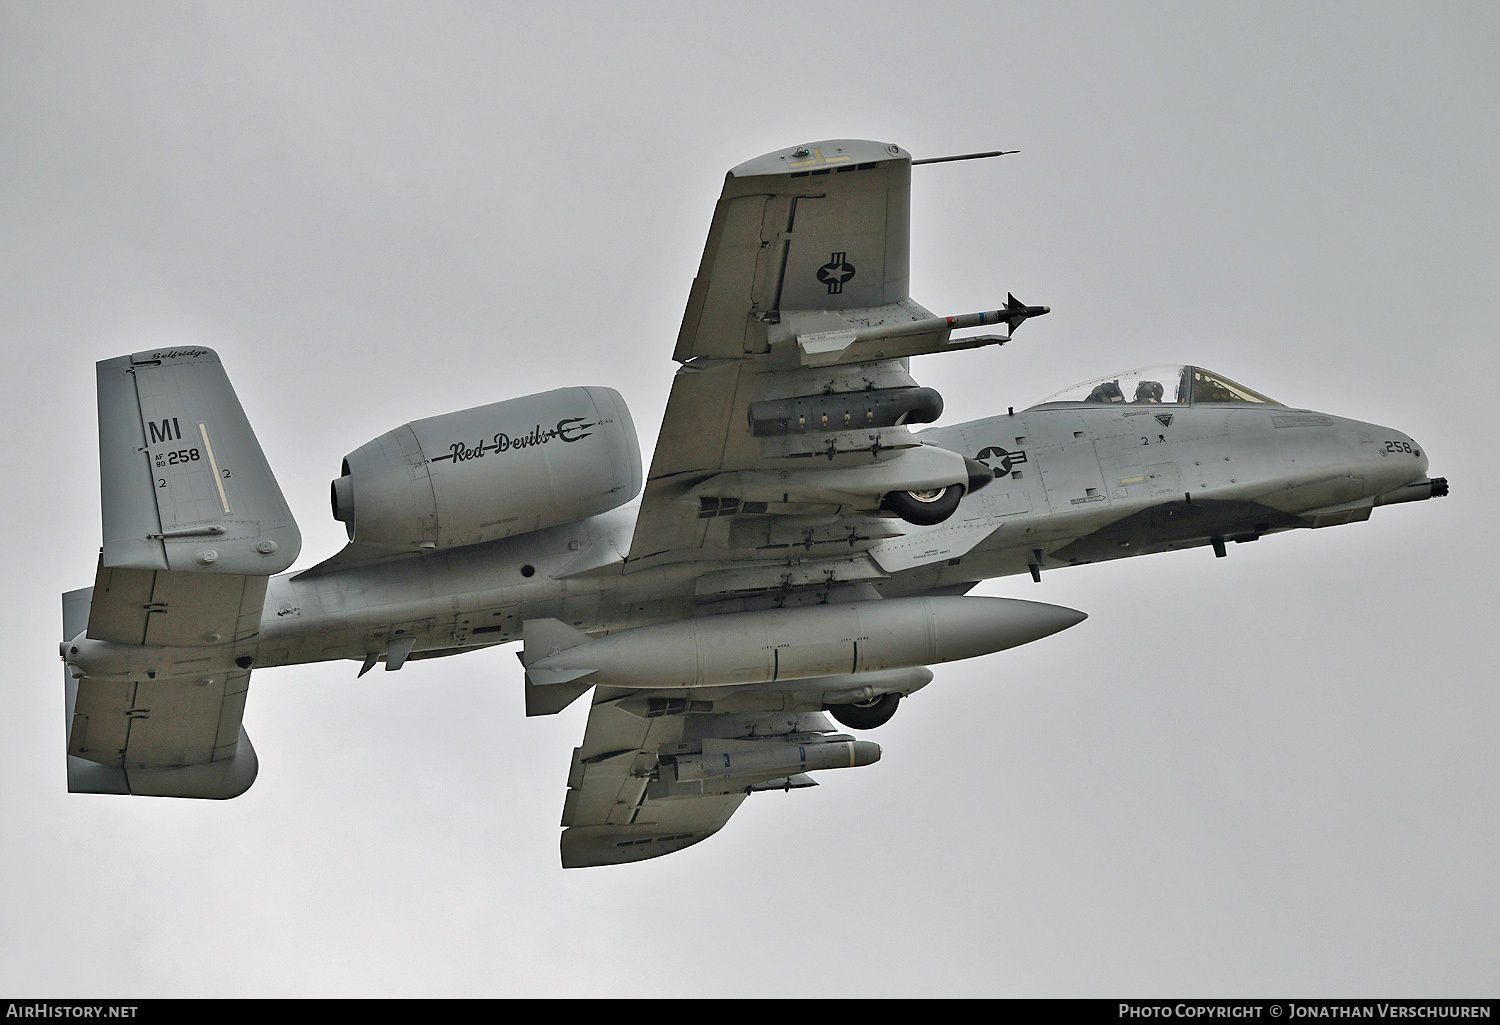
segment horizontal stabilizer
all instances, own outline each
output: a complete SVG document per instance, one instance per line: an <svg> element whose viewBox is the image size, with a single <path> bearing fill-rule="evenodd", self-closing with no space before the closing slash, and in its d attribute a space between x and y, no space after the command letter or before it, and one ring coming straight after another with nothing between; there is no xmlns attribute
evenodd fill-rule
<svg viewBox="0 0 1500 1025"><path fill-rule="evenodd" d="M97 363L101 493L104 567L219 574L268 576L287 570L300 552L301 539L297 526L216 353L204 347L152 350Z"/></svg>
<svg viewBox="0 0 1500 1025"><path fill-rule="evenodd" d="M240 642L258 633L267 585L267 577L105 567L101 556L90 605L84 607L89 639L136 645L187 646Z"/></svg>
<svg viewBox="0 0 1500 1025"><path fill-rule="evenodd" d="M102 765L70 754L67 759L68 789L70 793L130 795L224 800L240 796L253 784L258 772L258 759L247 735L241 726L235 757L226 760L181 766L134 768Z"/></svg>
<svg viewBox="0 0 1500 1025"><path fill-rule="evenodd" d="M64 699L67 779L69 792L216 799L229 799L244 793L256 779L259 761L241 723L250 672L237 670L131 682L74 677L64 668ZM64 639L78 637L90 620L91 588L66 592L62 597Z"/></svg>

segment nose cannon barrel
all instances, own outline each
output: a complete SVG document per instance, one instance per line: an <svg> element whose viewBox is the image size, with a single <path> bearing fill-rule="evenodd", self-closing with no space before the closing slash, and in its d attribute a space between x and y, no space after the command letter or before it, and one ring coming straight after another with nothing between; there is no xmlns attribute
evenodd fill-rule
<svg viewBox="0 0 1500 1025"><path fill-rule="evenodd" d="M1429 478L1424 476L1401 487L1376 497L1374 505L1379 506L1446 497L1449 492L1449 483L1445 477Z"/></svg>

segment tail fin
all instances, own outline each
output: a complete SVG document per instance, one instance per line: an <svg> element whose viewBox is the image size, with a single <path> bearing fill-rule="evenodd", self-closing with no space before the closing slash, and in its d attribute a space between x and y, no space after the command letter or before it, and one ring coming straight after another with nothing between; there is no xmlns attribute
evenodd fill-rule
<svg viewBox="0 0 1500 1025"><path fill-rule="evenodd" d="M216 353L204 347L145 352L104 361L97 364L104 567L267 576L287 570L300 552L301 535Z"/></svg>
<svg viewBox="0 0 1500 1025"><path fill-rule="evenodd" d="M297 526L216 353L203 347L136 353L97 364L103 545L88 627L89 638L129 644L182 645L233 643L258 632L267 578L288 568L300 552L301 538Z"/></svg>

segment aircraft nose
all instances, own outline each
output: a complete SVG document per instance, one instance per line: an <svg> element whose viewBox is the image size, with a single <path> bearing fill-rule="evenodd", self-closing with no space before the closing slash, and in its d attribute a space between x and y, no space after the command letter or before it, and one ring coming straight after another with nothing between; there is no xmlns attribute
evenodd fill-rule
<svg viewBox="0 0 1500 1025"><path fill-rule="evenodd" d="M1405 433L1391 428L1375 426L1374 434L1375 444L1373 453L1367 456L1367 479L1377 493L1383 493L1425 476L1430 466L1426 449Z"/></svg>
<svg viewBox="0 0 1500 1025"><path fill-rule="evenodd" d="M1393 436L1382 447L1387 457L1397 459L1397 465L1410 469L1413 478L1425 475L1428 469L1429 463L1425 449L1409 436L1399 432L1392 432Z"/></svg>
<svg viewBox="0 0 1500 1025"><path fill-rule="evenodd" d="M1450 492L1447 478L1430 479L1427 475L1429 461L1426 449L1409 436L1392 430L1380 428L1384 433L1380 437L1379 452L1370 460L1381 465L1368 467L1365 478L1376 487L1375 504L1379 506L1444 497Z"/></svg>

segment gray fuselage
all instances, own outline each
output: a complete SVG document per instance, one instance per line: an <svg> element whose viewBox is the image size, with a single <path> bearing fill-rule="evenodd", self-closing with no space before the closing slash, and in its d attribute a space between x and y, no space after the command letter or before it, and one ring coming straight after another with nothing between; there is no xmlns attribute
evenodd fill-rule
<svg viewBox="0 0 1500 1025"><path fill-rule="evenodd" d="M964 498L957 512L943 524L923 528L896 521L903 550L919 552L871 584L883 596L962 592L979 580L1181 548L1248 540L1292 528L1331 525L1365 519L1374 505L1429 497L1431 489L1401 497L1403 487L1425 481L1428 456L1409 436L1391 428L1278 405L1251 403L1172 405L1054 403L1015 413L922 432L921 440L981 460L996 473L992 484ZM709 567L694 561L630 572L623 561L637 512L634 505L565 525L463 548L305 575L284 574L271 579L254 657L256 667L381 656L395 638L414 639L412 658L436 657L519 640L525 619L556 619L594 636L689 616L781 604L785 595L703 596L694 585ZM851 539L845 553L869 552L880 563L881 544ZM808 553L793 547L787 564Z"/></svg>

